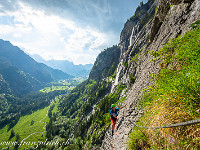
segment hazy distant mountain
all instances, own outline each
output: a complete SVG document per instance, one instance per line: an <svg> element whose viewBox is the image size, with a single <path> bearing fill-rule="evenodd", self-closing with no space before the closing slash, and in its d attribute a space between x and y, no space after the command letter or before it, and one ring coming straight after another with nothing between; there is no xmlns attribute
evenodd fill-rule
<svg viewBox="0 0 200 150"><path fill-rule="evenodd" d="M73 62L66 60L49 60L47 61L45 60L40 56L36 54L30 56L37 61L45 64L55 69L59 69L66 73L70 74L77 77L88 77L91 70L93 66L93 64L79 65L74 65Z"/></svg>
<svg viewBox="0 0 200 150"><path fill-rule="evenodd" d="M34 55L30 55L34 60L40 63L44 63L45 65L46 60L41 57L41 56L37 54L32 54Z"/></svg>
<svg viewBox="0 0 200 150"><path fill-rule="evenodd" d="M46 83L56 80L72 78L73 76L70 75L61 71L62 70L53 69L44 64L36 62L36 61L26 54L20 49L17 47L12 45L10 42L6 41L0 39L0 75L2 79L0 82L0 89L2 84L5 88L7 84L8 86L6 90L9 91L9 89L14 92L19 94L22 93L26 93L33 90L37 89ZM6 89L2 89L0 90L4 90Z"/></svg>

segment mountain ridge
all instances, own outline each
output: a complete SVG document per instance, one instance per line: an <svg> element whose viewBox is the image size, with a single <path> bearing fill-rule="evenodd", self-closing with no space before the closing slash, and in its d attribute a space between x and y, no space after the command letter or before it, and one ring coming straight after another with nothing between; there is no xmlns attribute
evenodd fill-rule
<svg viewBox="0 0 200 150"><path fill-rule="evenodd" d="M83 64L75 65L74 64L74 63L70 61L66 60L55 60L53 59L49 60L45 60L40 56L36 54L32 55L30 55L32 58L39 62L46 64L48 66L53 67L51 68L62 70L64 72L74 76L79 77L87 78L89 76L89 72L91 71L93 64L89 64L81 65Z"/></svg>
<svg viewBox="0 0 200 150"><path fill-rule="evenodd" d="M13 46L9 41L5 41L1 39L0 40L0 66L1 64L0 72L2 76L7 82L10 86L10 90L11 89L17 94L30 92L40 88L45 84L51 82L55 80L58 80L72 78L73 76L67 74L59 70L53 69L43 64L38 63L33 59L26 54L19 48L17 46Z"/></svg>

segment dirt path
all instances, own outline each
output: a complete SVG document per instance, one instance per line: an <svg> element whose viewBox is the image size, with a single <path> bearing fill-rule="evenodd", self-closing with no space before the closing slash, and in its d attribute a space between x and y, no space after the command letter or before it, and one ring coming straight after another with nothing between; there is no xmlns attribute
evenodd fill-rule
<svg viewBox="0 0 200 150"><path fill-rule="evenodd" d="M46 122L42 122L42 120L44 120L48 115L49 110L52 103L54 103L52 99L51 101L46 114L44 118L43 118L38 122L46 124L45 125L43 127L44 130L46 130L46 127L47 123ZM35 134L45 133L47 131L43 131L44 132L36 132L32 133L25 138L21 140L23 141L20 142L20 144L18 148L20 148L25 140L26 140L30 137ZM1 149L7 149L8 147L4 148ZM14 145L13 145L9 147L14 147Z"/></svg>
<svg viewBox="0 0 200 150"><path fill-rule="evenodd" d="M44 123L45 124L43 128L45 130L47 129L45 128L47 124L46 122L42 122L42 120L44 120L48 115L49 110L52 103L54 103L52 99L51 101L46 114L44 118L39 121L40 123ZM21 141L21 143L19 147L20 149L21 145L22 143L23 145L23 142L29 138L31 136L35 134L43 133L47 132L45 131L41 132L35 132L29 135Z"/></svg>

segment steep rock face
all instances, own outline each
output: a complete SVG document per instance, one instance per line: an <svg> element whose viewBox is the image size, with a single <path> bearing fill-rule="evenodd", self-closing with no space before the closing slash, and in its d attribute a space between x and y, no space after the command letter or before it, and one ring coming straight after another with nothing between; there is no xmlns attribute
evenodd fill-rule
<svg viewBox="0 0 200 150"><path fill-rule="evenodd" d="M146 24L142 23L144 21L138 21L136 25L132 27L132 33L128 39L129 43L129 47L124 46L123 42L124 43L126 42L122 41L127 39L121 39L121 41L119 45L123 53L121 55L119 65L118 65L116 77L113 85L112 88L111 92L115 92L116 91L116 87L119 83L126 84L127 87L130 88L134 82L136 77L136 66L140 66L140 61L138 61L137 56L138 53L141 52L145 53L145 48L146 50L149 45L149 40L150 30L152 26L152 19L155 13L155 10L158 3L158 1L150 0L147 4L143 5L140 9L142 13L146 12L141 16L140 20L145 20ZM124 29L129 28L129 26L125 26L127 25L125 23ZM121 34L121 37L123 37L123 30ZM136 10L137 13L141 14L141 12L140 12ZM137 16L136 12L134 16ZM148 7L145 6L147 5Z"/></svg>
<svg viewBox="0 0 200 150"><path fill-rule="evenodd" d="M149 0L147 3L141 6L138 6L138 7L135 12L135 13L125 24L120 36L120 43L119 45L121 49L122 53L123 54L128 48L132 44L136 37L133 35L137 35L137 34L149 20L150 19L152 18L155 12L155 7L157 2L156 0L154 4L154 0Z"/></svg>
<svg viewBox="0 0 200 150"><path fill-rule="evenodd" d="M143 112L141 110L137 110L137 106L138 102L141 98L142 90L148 87L151 83L149 75L154 72L155 73L159 72L159 62L150 62L151 56L147 53L152 50L158 50L163 47L163 44L183 33L190 30L190 24L200 19L200 0L195 0L194 2L190 1L181 1L175 0L171 1L170 8L165 6L169 4L164 0L160 0L158 5L158 9L153 19L147 23L145 27L138 32L132 31L132 33L138 33L136 34L132 34L130 38L134 37L133 43L131 47L127 50L126 46L120 46L122 52L119 65L118 66L115 81L112 88L112 92L114 92L116 85L120 83L127 84L129 90L127 93L127 97L123 104L127 104L127 107L120 111L118 117L119 119L116 125L115 134L115 139L113 142L110 132L111 128L108 129L105 135L102 146L101 148L107 150L112 149L117 149L121 150L127 148L126 142L127 144L128 135L131 131ZM135 30L137 24L132 28ZM122 65L125 63L126 65Z"/></svg>
<svg viewBox="0 0 200 150"><path fill-rule="evenodd" d="M119 61L120 55L120 50L118 46L114 46L109 48L108 48L100 53L98 56L92 69L89 76L89 79L95 80L97 81L113 74L116 68Z"/></svg>
<svg viewBox="0 0 200 150"><path fill-rule="evenodd" d="M151 29L150 38L151 42L152 42L159 29L162 24L163 20L164 22L165 17L167 14L170 8L170 2L167 0L162 0L158 5L157 12L153 20L153 24Z"/></svg>

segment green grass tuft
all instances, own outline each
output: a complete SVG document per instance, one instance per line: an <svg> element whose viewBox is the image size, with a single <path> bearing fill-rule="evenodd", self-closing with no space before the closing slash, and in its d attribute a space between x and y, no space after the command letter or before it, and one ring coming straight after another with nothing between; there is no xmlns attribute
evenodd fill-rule
<svg viewBox="0 0 200 150"><path fill-rule="evenodd" d="M143 108L145 112L144 116L140 120L143 126L161 126L183 122L195 119L200 118L200 114L196 110L200 108L200 26L196 26L194 30L190 31L179 37L171 40L170 42L165 44L165 45L160 51L156 52L152 51L151 54L156 58L153 60L162 60L160 65L161 71L156 75L152 75L155 83L151 86L148 87L145 91L144 97L140 104ZM130 149L139 149L137 148L150 149L198 149L200 144L199 137L199 130L200 124L185 126L174 128L162 129L143 129L143 135L141 131L136 127L130 137L129 144Z"/></svg>

